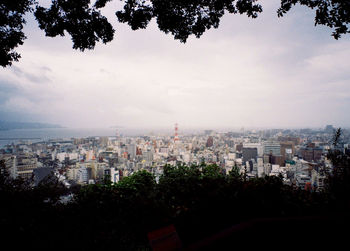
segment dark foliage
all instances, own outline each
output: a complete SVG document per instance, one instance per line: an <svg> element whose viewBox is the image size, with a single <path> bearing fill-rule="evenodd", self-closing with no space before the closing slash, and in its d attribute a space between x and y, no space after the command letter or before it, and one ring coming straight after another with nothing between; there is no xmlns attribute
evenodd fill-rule
<svg viewBox="0 0 350 251"><path fill-rule="evenodd" d="M39 27L45 31L46 36L53 37L60 35L60 36L64 36L64 32L66 31L71 35L74 49L79 49L83 51L86 49L93 49L98 41L105 43L109 42L113 40L114 30L111 24L107 20L107 18L101 15L100 11L94 8L89 7L90 0L76 0L72 1L62 0L53 0L50 8L46 9L40 6L37 6L35 12L35 16L39 23ZM96 4L97 7L102 7L104 1L98 1Z"/></svg>
<svg viewBox="0 0 350 251"><path fill-rule="evenodd" d="M47 241L48 243L60 237L56 234L59 229L59 221L61 208L58 202L59 197L67 192L65 188L53 177L46 179L36 187L32 187L32 180L24 180L19 178L15 179L11 178L5 166L4 162L0 162L0 199L1 203L0 212L0 234L2 243L6 243L14 249L32 247L36 247L36 244L42 245Z"/></svg>
<svg viewBox="0 0 350 251"><path fill-rule="evenodd" d="M181 165L176 167L172 166L164 166L164 173L156 184L155 178L150 172L141 171L123 179L118 184L107 184L89 185L76 190L72 201L67 204L63 204L57 199L68 192L59 185L56 179L47 179L36 188L29 186L22 181L11 179L3 170L0 178L1 208L1 227L5 232L1 234L9 240L13 237L26 239L25 246L35 246L39 243L43 246L56 249L68 247L80 250L109 250L113 248L119 250L129 250L150 249L147 238L147 233L154 230L171 224L175 226L182 243L185 247L235 224L258 218L281 217L289 217L324 214L334 211L326 193L315 193L301 190L285 185L279 177L268 177L245 180L235 170L228 175L224 175L218 167L214 165L187 166Z"/></svg>
<svg viewBox="0 0 350 251"><path fill-rule="evenodd" d="M332 147L328 152L327 156L331 161L333 165L333 170L325 170L327 173L327 178L326 183L327 189L325 190L329 193L331 201L340 208L346 210L350 210L350 156L345 152L343 150L341 146L342 131L339 127L336 131L333 138Z"/></svg>
<svg viewBox="0 0 350 251"><path fill-rule="evenodd" d="M175 39L179 39L181 42L185 42L190 35L194 35L198 38L207 30L213 27L218 28L220 22L220 18L225 14L225 11L235 14L237 13L242 14L246 13L249 17L256 18L258 14L262 11L262 7L258 4L255 4L256 0L240 0L236 1L232 0L194 0L190 1L186 0L171 0L167 1L157 0L142 1L132 0L126 0L123 11L117 11L116 14L120 22L128 23L132 29L146 28L147 25L152 18L156 18L159 29L166 33L171 33Z"/></svg>
<svg viewBox="0 0 350 251"><path fill-rule="evenodd" d="M47 37L63 36L68 33L72 37L73 48L83 51L87 49L94 49L97 42L107 43L113 40L115 30L104 15L100 11L110 0L95 0L93 5L90 0L51 0L50 8L43 8L36 0L1 0L0 5L0 65L6 67L19 59L20 55L14 50L18 45L22 45L26 37L22 30L25 23L25 14L33 11L41 29L45 31ZM172 34L174 38L184 42L192 35L198 38L206 31L211 28L218 28L221 19L225 13L238 14L245 14L249 17L256 18L262 11L262 7L256 0L136 0L125 0L122 9L115 12L119 22L126 23L134 30L146 28L150 21L154 18L158 24L158 28L163 32ZM315 25L325 25L334 29L333 36L337 39L343 34L349 33L349 13L350 5L349 1L333 0L281 0L281 6L278 12L278 16L282 16L290 10L293 5L300 4L316 10Z"/></svg>
<svg viewBox="0 0 350 251"><path fill-rule="evenodd" d="M11 65L13 61L18 61L20 54L13 50L18 46L22 45L24 40L26 37L23 32L23 26L26 22L24 18L25 13L32 10L31 6L34 2L34 0L2 0L0 3L0 65L4 67L4 66Z"/></svg>
<svg viewBox="0 0 350 251"><path fill-rule="evenodd" d="M331 35L336 39L338 39L344 34L350 33L349 25L350 21L350 1L344 0L289 0L281 0L281 6L278 12L278 16L282 16L286 13L291 9L293 5L299 4L310 8L315 10L315 25L325 25L335 30Z"/></svg>
<svg viewBox="0 0 350 251"><path fill-rule="evenodd" d="M249 242L252 236L261 242L271 237L270 231L282 243L287 244L285 237L300 233L316 239L324 232L327 236L340 240L347 234L340 229L349 223L350 159L341 149L340 144L342 134L339 128L334 135L333 143L328 155L333 164L333 169L324 171L328 174L325 191L315 192L302 190L284 184L281 177L270 177L246 179L235 168L227 175L223 174L220 168L215 165L184 166L164 166L164 173L157 184L154 174L144 171L139 171L115 184L107 183L77 187L69 191L61 184L55 176L50 176L35 187L31 186L31 182L18 179L12 179L7 171L4 162L0 162L0 226L3 245L16 243L16 247L44 247L49 250L54 249L103 250L150 250L147 233L173 224L184 247L205 247L209 250L239 244L231 240ZM72 200L67 203L61 203L61 196L73 194ZM213 236L222 236L215 242L207 242ZM310 227L317 227L318 231L308 232ZM299 242L291 242L297 248Z"/></svg>

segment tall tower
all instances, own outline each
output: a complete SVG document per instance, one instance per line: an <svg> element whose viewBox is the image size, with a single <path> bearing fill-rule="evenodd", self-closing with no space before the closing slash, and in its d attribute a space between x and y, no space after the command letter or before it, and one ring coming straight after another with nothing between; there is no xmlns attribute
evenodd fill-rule
<svg viewBox="0 0 350 251"><path fill-rule="evenodd" d="M178 135L178 125L176 122L175 127L175 131L174 142L178 141L179 140Z"/></svg>
<svg viewBox="0 0 350 251"><path fill-rule="evenodd" d="M116 129L116 138L118 139L120 137L120 133L118 129Z"/></svg>

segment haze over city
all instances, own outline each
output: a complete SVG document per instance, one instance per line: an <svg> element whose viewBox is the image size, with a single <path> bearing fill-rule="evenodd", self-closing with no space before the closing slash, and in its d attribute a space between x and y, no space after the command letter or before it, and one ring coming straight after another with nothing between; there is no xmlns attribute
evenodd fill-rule
<svg viewBox="0 0 350 251"><path fill-rule="evenodd" d="M264 10L256 20L244 16L225 14L218 29L211 29L199 39L192 37L184 44L159 31L154 21L144 30L132 31L129 26L117 22L115 15L115 3L109 3L103 11L116 30L115 39L106 45L99 43L94 50L82 52L73 50L70 36L49 38L38 27L34 17L30 16L24 30L28 38L18 50L23 57L10 67L0 69L0 115L2 120L53 123L68 127L108 127L113 126L155 128L172 128L176 121L182 128L301 127L323 127L328 124L344 127L350 126L349 116L346 116L350 101L349 70L350 41L347 35L336 41L331 35L331 29L314 25L314 14L309 9L297 6L281 19L276 16L280 1L261 1Z"/></svg>

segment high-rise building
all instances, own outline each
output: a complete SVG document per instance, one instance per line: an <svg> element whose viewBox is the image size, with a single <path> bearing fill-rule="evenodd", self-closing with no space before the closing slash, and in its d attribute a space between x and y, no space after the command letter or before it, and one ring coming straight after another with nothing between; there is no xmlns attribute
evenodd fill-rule
<svg viewBox="0 0 350 251"><path fill-rule="evenodd" d="M254 159L256 162L257 160L258 153L257 148L248 148L244 147L242 148L243 162L244 162L248 161L252 159Z"/></svg>
<svg viewBox="0 0 350 251"><path fill-rule="evenodd" d="M78 184L79 183L84 184L88 184L87 183L89 179L89 175L88 170L85 165L84 165L80 167L77 173Z"/></svg>
<svg viewBox="0 0 350 251"><path fill-rule="evenodd" d="M303 159L309 162L313 162L313 161L317 162L321 160L322 154L322 149L317 147L312 147L308 146L300 149L300 154L302 158Z"/></svg>
<svg viewBox="0 0 350 251"><path fill-rule="evenodd" d="M257 150L258 156L263 156L264 152L264 149L262 144L260 143L243 143L243 147L246 148L256 148Z"/></svg>
<svg viewBox="0 0 350 251"><path fill-rule="evenodd" d="M32 156L18 156L16 159L16 177L20 177L24 179L29 179L31 178L33 174L33 170L37 168L38 166L37 159Z"/></svg>
<svg viewBox="0 0 350 251"><path fill-rule="evenodd" d="M285 136L279 136L278 139L278 141L283 142L292 142L295 144L293 145L297 145L300 144L301 140L299 137Z"/></svg>
<svg viewBox="0 0 350 251"><path fill-rule="evenodd" d="M150 151L146 151L148 152L144 152L143 155L143 159L148 162L154 161L153 160L153 153Z"/></svg>
<svg viewBox="0 0 350 251"><path fill-rule="evenodd" d="M239 144L237 144L236 147L236 151L241 152L243 147L243 144L241 143Z"/></svg>
<svg viewBox="0 0 350 251"><path fill-rule="evenodd" d="M100 137L99 139L99 143L104 146L107 146L109 143L109 138L107 137Z"/></svg>
<svg viewBox="0 0 350 251"><path fill-rule="evenodd" d="M207 140L206 147L212 147L213 145L213 137L211 136L209 136Z"/></svg>
<svg viewBox="0 0 350 251"><path fill-rule="evenodd" d="M281 155L281 144L277 142L265 142L264 145L264 154L271 155L269 154L276 155Z"/></svg>
<svg viewBox="0 0 350 251"><path fill-rule="evenodd" d="M295 149L294 142L290 141L288 142L283 142L279 143L281 144L281 155L284 156L285 159L290 160L292 159L295 153Z"/></svg>
<svg viewBox="0 0 350 251"><path fill-rule="evenodd" d="M280 155L271 155L271 161L270 163L274 165L284 166L285 162L285 160L284 156Z"/></svg>
<svg viewBox="0 0 350 251"><path fill-rule="evenodd" d="M136 145L134 144L129 144L127 148L127 151L130 156L130 159L134 159L136 156Z"/></svg>

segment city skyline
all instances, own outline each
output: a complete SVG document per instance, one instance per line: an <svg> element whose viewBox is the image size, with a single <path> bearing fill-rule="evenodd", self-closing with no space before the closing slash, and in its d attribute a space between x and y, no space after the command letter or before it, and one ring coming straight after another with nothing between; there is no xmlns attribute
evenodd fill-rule
<svg viewBox="0 0 350 251"><path fill-rule="evenodd" d="M347 34L338 40L333 39L330 28L314 26L314 15L311 10L298 6L281 19L277 17L278 1L262 1L264 10L256 20L244 16L225 14L218 29L211 29L199 39L191 37L185 45L159 31L153 21L146 30L132 31L128 26L117 23L112 2L103 11L116 29L116 39L107 45L98 44L95 50L82 52L73 50L69 35L63 38L47 38L38 27L33 17L29 17L25 30L28 39L18 49L22 56L21 60L10 67L0 69L0 115L3 120L53 123L68 127L109 127L115 125L132 128L171 128L177 122L181 128L215 129L220 128L299 128L304 127L323 128L328 124L343 127L350 127L350 118L346 116L350 101L349 72L350 64L346 58L350 53L350 43Z"/></svg>

